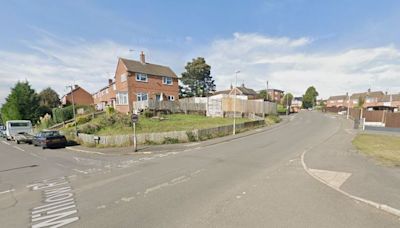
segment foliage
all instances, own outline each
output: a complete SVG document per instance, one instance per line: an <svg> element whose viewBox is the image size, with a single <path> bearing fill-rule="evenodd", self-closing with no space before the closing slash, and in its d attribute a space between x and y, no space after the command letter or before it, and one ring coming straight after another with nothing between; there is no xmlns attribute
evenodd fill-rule
<svg viewBox="0 0 400 228"><path fill-rule="evenodd" d="M73 107L71 106L66 106L68 107L60 108L53 108L52 111L53 121L56 123L60 123L69 120L73 118Z"/></svg>
<svg viewBox="0 0 400 228"><path fill-rule="evenodd" d="M84 124L88 122L92 119L90 115L85 115L87 116L79 116L76 118L76 122L79 126L80 125Z"/></svg>
<svg viewBox="0 0 400 228"><path fill-rule="evenodd" d="M146 109L144 112L144 116L147 118L149 118L153 117L153 112L151 112L151 111Z"/></svg>
<svg viewBox="0 0 400 228"><path fill-rule="evenodd" d="M361 96L358 98L357 108L362 109L365 103L365 97Z"/></svg>
<svg viewBox="0 0 400 228"><path fill-rule="evenodd" d="M287 109L285 108L287 107L281 104L277 104L277 112L280 114L286 113Z"/></svg>
<svg viewBox="0 0 400 228"><path fill-rule="evenodd" d="M266 92L266 90L261 90L258 94L258 98L261 99L268 100L266 101L271 101L272 99L271 100L271 95Z"/></svg>
<svg viewBox="0 0 400 228"><path fill-rule="evenodd" d="M92 123L86 123L86 124L79 126L78 131L79 129L79 132L87 134L93 134L97 132L100 128L100 125Z"/></svg>
<svg viewBox="0 0 400 228"><path fill-rule="evenodd" d="M192 131L187 131L186 134L188 138L189 143L190 142L194 142L197 141L196 137L193 133Z"/></svg>
<svg viewBox="0 0 400 228"><path fill-rule="evenodd" d="M282 100L282 105L287 106L291 106L293 98L293 95L290 93L286 93L288 94L285 94Z"/></svg>
<svg viewBox="0 0 400 228"><path fill-rule="evenodd" d="M105 110L106 114L110 116L111 115L115 114L115 109L113 107L107 106Z"/></svg>
<svg viewBox="0 0 400 228"><path fill-rule="evenodd" d="M318 93L314 86L310 86L306 91L304 95L303 96L303 100L302 104L303 108L307 108L306 109L314 107L316 103L316 99L319 94Z"/></svg>
<svg viewBox="0 0 400 228"><path fill-rule="evenodd" d="M1 111L3 121L24 119L25 120L30 120L33 122L37 122L39 119L38 108L39 110L39 97L35 91L35 90L31 88L30 84L26 81L24 82L18 82L11 90L11 92L6 99L6 103L2 106Z"/></svg>
<svg viewBox="0 0 400 228"><path fill-rule="evenodd" d="M49 108L50 109L57 107L60 105L60 100L58 95L54 90L49 87L45 89L44 89L39 93L40 105L40 106L44 106Z"/></svg>
<svg viewBox="0 0 400 228"><path fill-rule="evenodd" d="M165 137L163 143L164 144L174 144L179 143L179 140L175 138L167 137Z"/></svg>
<svg viewBox="0 0 400 228"><path fill-rule="evenodd" d="M211 72L211 66L207 64L204 58L198 57L197 59L193 59L192 62L188 62L185 68L186 71L182 73L181 81L184 85L181 89L181 97L187 97L198 96L205 97L209 93L215 90L215 82L210 74Z"/></svg>
<svg viewBox="0 0 400 228"><path fill-rule="evenodd" d="M53 121L50 115L49 114L45 114L44 116L39 119L37 127L41 130L44 129L46 129L53 125Z"/></svg>
<svg viewBox="0 0 400 228"><path fill-rule="evenodd" d="M267 125L271 125L281 122L282 119L279 116L275 115L268 115L265 120L265 121Z"/></svg>

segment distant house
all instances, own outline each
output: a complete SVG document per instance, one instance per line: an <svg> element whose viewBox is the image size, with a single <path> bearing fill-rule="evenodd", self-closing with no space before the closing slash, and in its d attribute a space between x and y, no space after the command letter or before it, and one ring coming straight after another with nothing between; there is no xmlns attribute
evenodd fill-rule
<svg viewBox="0 0 400 228"><path fill-rule="evenodd" d="M245 85L243 84L239 87L233 88L230 90L228 95L234 95L236 89L236 95L247 96L247 97L249 100L256 99L258 98L258 94L255 90L245 87Z"/></svg>
<svg viewBox="0 0 400 228"><path fill-rule="evenodd" d="M377 110L389 110L397 112L400 110L400 94L385 94L383 97L378 100L377 105L378 106L370 107L371 108Z"/></svg>
<svg viewBox="0 0 400 228"><path fill-rule="evenodd" d="M302 107L302 102L303 98L301 97L294 97L291 103L291 108L292 110L290 111L294 112L298 112Z"/></svg>
<svg viewBox="0 0 400 228"><path fill-rule="evenodd" d="M371 91L369 88L367 92L359 93L355 93L351 95L350 100L350 105L349 103L350 108L357 106L360 98L362 98L365 100L363 108L375 107L379 106L378 101L383 98L386 95L381 91Z"/></svg>
<svg viewBox="0 0 400 228"><path fill-rule="evenodd" d="M116 86L115 82L111 79L108 80L108 85L104 87L95 93L93 95L93 99L97 110L103 110L108 106L115 108L116 104Z"/></svg>
<svg viewBox="0 0 400 228"><path fill-rule="evenodd" d="M270 101L278 103L281 103L282 100L285 92L283 90L275 89L268 89L268 94Z"/></svg>
<svg viewBox="0 0 400 228"><path fill-rule="evenodd" d="M149 100L155 100L160 101L165 100L174 101L179 99L179 92L178 77L169 67L146 62L143 51L140 55L140 61L137 61L123 58L119 58L116 69L114 82L109 81L109 85L100 90L93 95L95 99L96 106L99 108L109 105L113 106L117 111L126 113L133 110L133 102L145 102Z"/></svg>
<svg viewBox="0 0 400 228"><path fill-rule="evenodd" d="M72 104L73 101L75 104L84 105L91 105L94 103L93 98L91 94L81 87L77 85L74 85L72 91L71 91L63 96L61 99L61 103L63 106L71 104Z"/></svg>
<svg viewBox="0 0 400 228"><path fill-rule="evenodd" d="M349 99L348 95L338 95L336 96L332 96L327 100L326 107L330 108L331 107L336 107L338 108L343 107L347 107L348 99Z"/></svg>

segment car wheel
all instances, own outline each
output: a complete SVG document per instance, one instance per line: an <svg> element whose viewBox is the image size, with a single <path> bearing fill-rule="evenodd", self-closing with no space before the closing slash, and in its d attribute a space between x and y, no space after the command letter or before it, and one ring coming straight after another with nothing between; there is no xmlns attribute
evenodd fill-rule
<svg viewBox="0 0 400 228"><path fill-rule="evenodd" d="M15 143L20 144L20 141L18 140L15 141L17 142Z"/></svg>
<svg viewBox="0 0 400 228"><path fill-rule="evenodd" d="M44 146L42 146L43 151L45 149L47 148Z"/></svg>

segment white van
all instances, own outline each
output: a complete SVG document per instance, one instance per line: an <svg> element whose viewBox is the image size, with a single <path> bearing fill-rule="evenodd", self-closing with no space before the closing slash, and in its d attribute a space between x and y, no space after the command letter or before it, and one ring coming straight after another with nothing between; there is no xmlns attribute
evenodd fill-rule
<svg viewBox="0 0 400 228"><path fill-rule="evenodd" d="M14 136L19 133L25 133L32 134L33 132L32 125L31 121L27 120L13 120L11 121L6 121L6 139L9 140L14 140Z"/></svg>

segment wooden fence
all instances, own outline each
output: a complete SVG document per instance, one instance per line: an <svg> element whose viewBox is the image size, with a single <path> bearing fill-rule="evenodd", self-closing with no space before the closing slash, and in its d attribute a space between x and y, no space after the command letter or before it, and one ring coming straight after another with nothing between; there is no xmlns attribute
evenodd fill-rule
<svg viewBox="0 0 400 228"><path fill-rule="evenodd" d="M386 113L385 126L387 127L396 128L400 128L400 112L395 113L389 112Z"/></svg>
<svg viewBox="0 0 400 228"><path fill-rule="evenodd" d="M277 112L277 108L276 103L269 102L260 100L248 100L236 99L236 105L235 103L235 99L233 98L223 98L222 101L222 111L225 112L231 112L233 113L235 111L241 113L245 113L266 114L276 114Z"/></svg>

